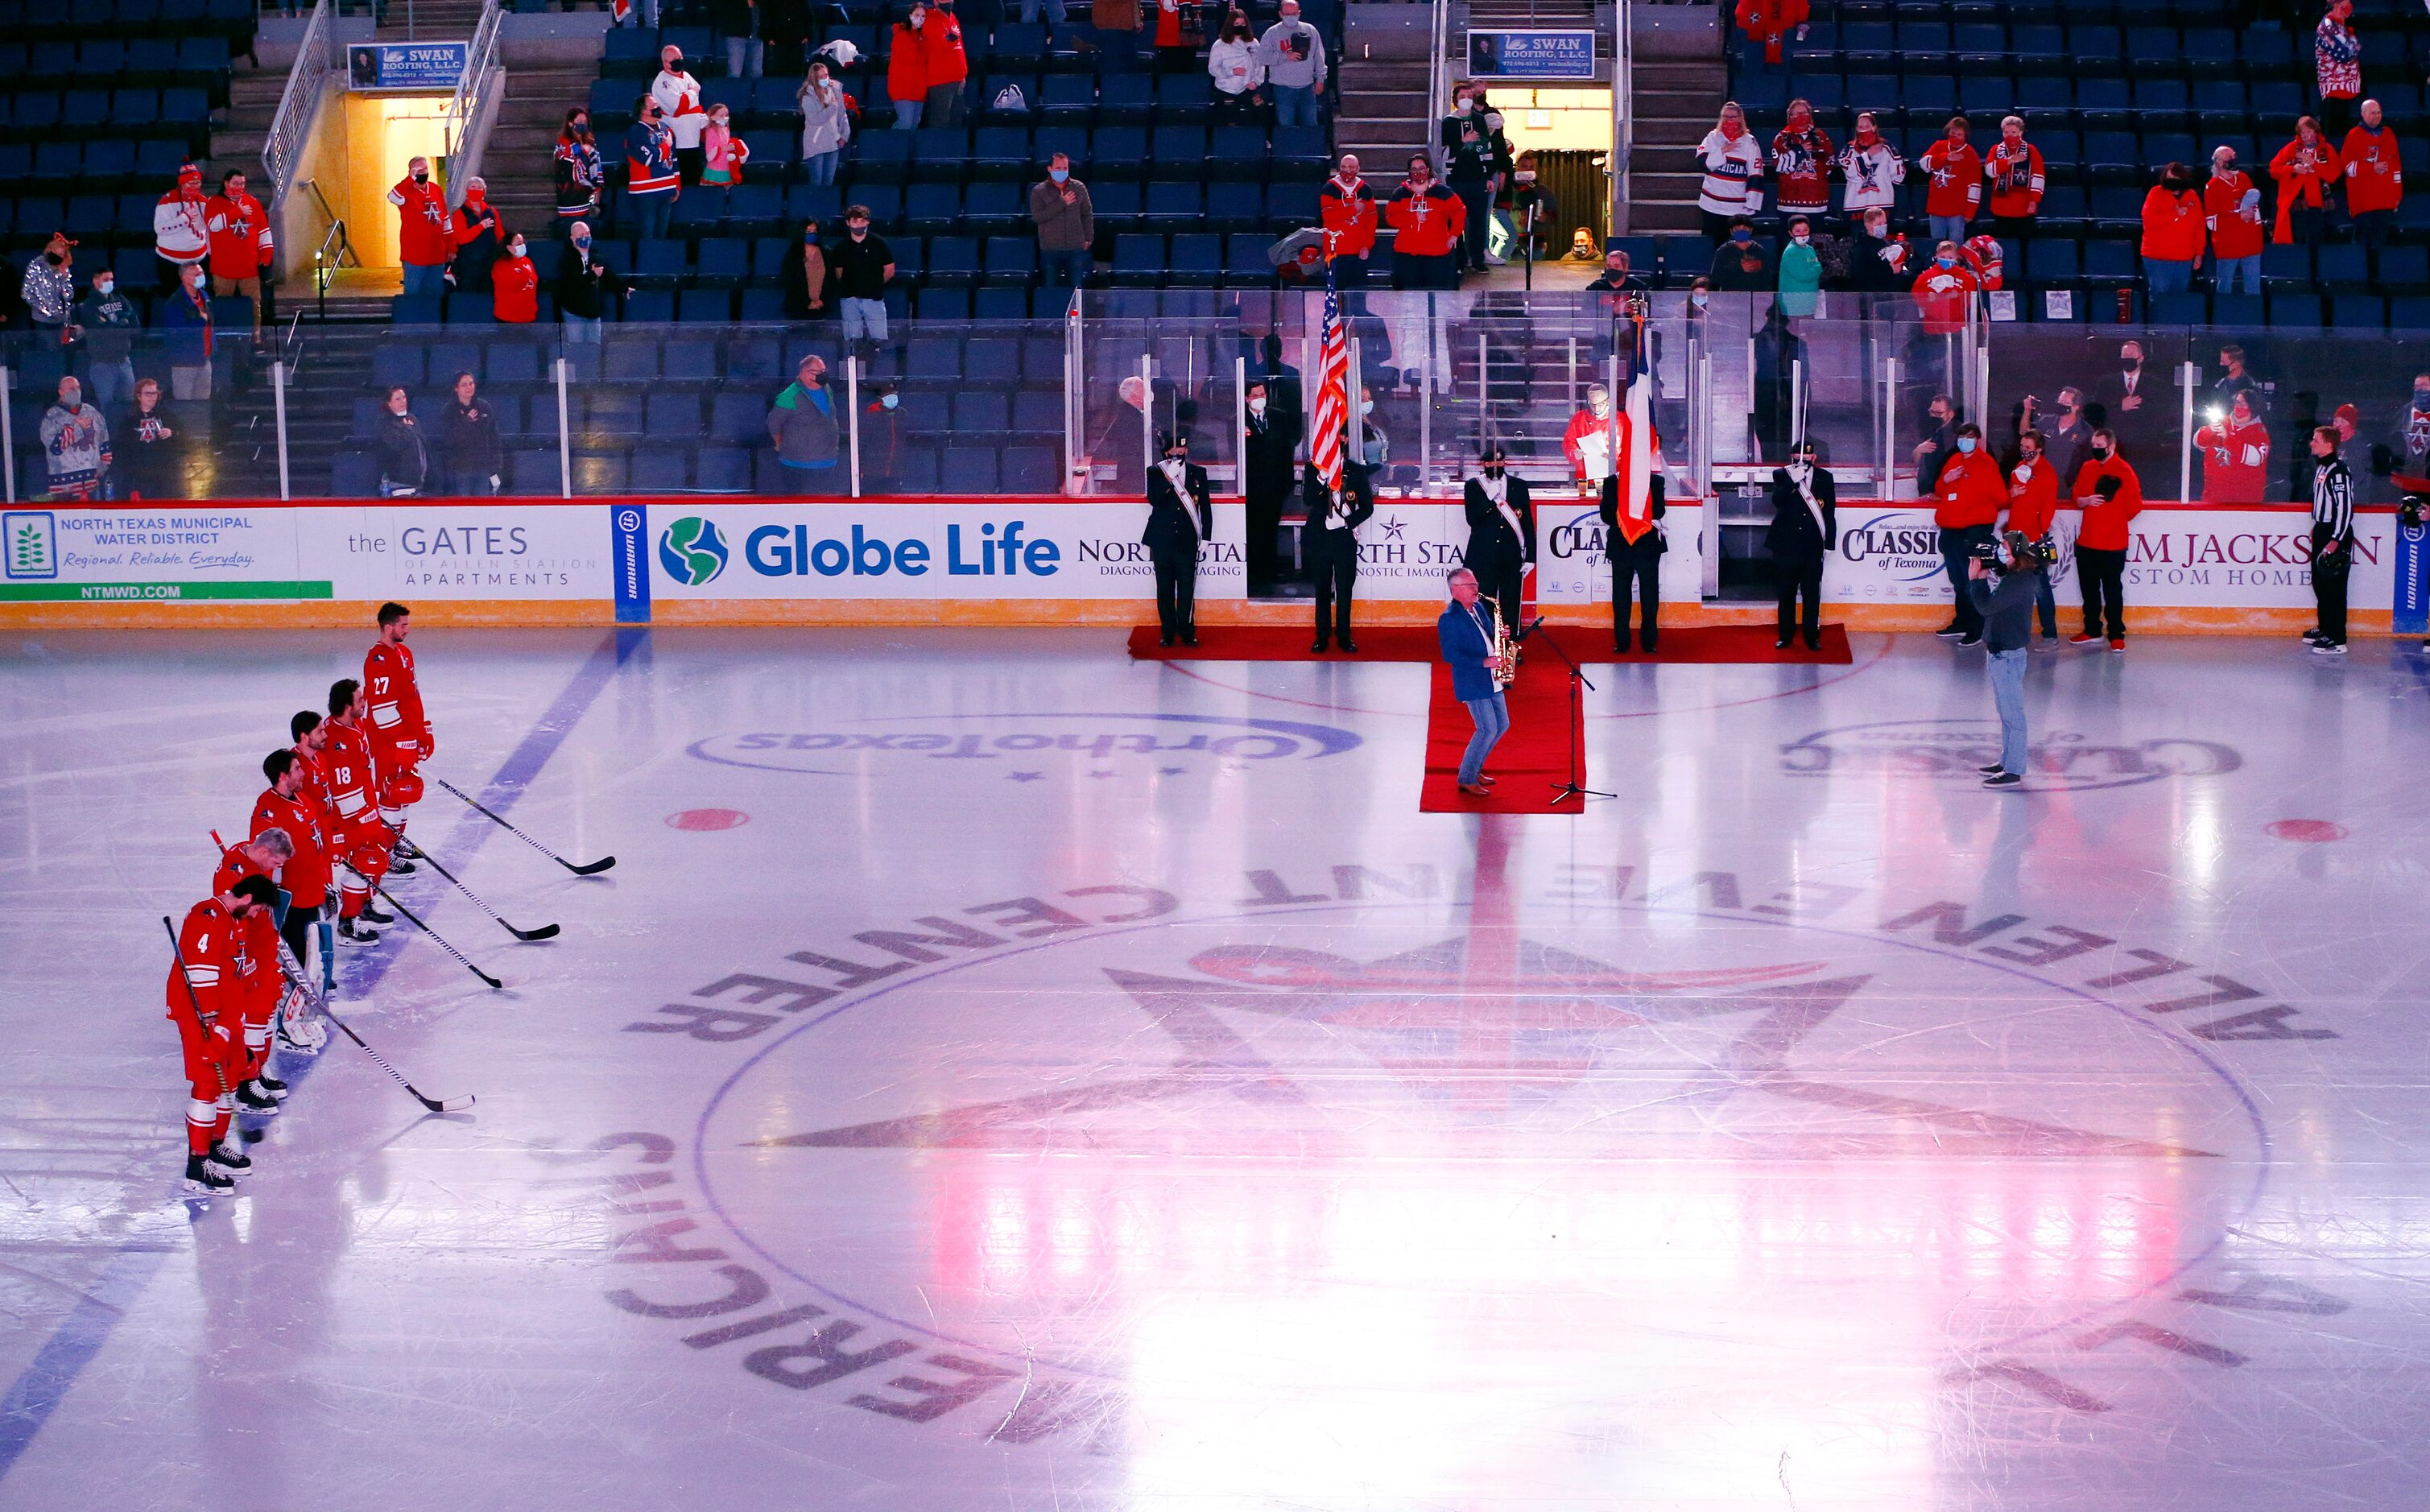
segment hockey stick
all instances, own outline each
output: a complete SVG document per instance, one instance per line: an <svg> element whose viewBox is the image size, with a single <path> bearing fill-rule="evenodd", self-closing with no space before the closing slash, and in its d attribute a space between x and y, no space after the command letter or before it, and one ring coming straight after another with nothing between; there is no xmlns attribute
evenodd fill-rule
<svg viewBox="0 0 2430 1512"><path fill-rule="evenodd" d="M474 1105L475 1098L471 1094L442 1100L431 1098L422 1093L343 1021L328 1010L326 1004L323 1002L320 1011L374 1062L431 1113L452 1113Z"/></svg>
<svg viewBox="0 0 2430 1512"><path fill-rule="evenodd" d="M518 928L506 920L441 864L424 849L417 845L411 847L412 856L419 860L428 863L437 872L518 939L527 942L549 939L559 933L559 925L552 922L532 930Z"/></svg>
<svg viewBox="0 0 2430 1512"><path fill-rule="evenodd" d="M411 911L380 888L374 888L374 891L401 915L419 928L444 951L482 980L493 990L504 987L501 981L479 968Z"/></svg>
<svg viewBox="0 0 2430 1512"><path fill-rule="evenodd" d="M612 867L616 859L612 855L585 865L576 865L566 860L444 779L433 775L429 779L476 810L574 874L586 876L601 872Z"/></svg>
<svg viewBox="0 0 2430 1512"><path fill-rule="evenodd" d="M207 1041L215 1026L214 1018L204 1014L182 955L182 950L177 941L175 927L167 915L161 921L169 936L180 980L184 987L198 1027ZM224 1067L214 1058L211 1064L223 1096L233 1095Z"/></svg>

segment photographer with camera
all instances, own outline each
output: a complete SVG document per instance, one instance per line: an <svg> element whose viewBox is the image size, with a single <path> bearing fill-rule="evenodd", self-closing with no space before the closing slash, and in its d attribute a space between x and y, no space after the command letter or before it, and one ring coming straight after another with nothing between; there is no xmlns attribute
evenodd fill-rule
<svg viewBox="0 0 2430 1512"><path fill-rule="evenodd" d="M1981 769L1987 789L2021 787L2027 761L2027 732L2023 688L2033 614L2051 552L2048 540L2029 540L2022 531L2009 531L2006 537L1978 542L1968 564L1968 596L1983 620L1992 691L2002 731L2001 759Z"/></svg>

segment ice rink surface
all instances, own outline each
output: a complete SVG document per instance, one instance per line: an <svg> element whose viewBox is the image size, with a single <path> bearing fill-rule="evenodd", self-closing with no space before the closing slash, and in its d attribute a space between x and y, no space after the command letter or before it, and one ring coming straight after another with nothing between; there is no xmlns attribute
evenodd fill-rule
<svg viewBox="0 0 2430 1512"><path fill-rule="evenodd" d="M410 833L517 925L562 922L558 940L521 946L425 870L396 892L508 987L493 993L409 927L341 954L340 1011L428 1092L478 1094L469 1114L427 1118L341 1038L303 1065L238 1194L197 1208L175 1198L182 1099L158 921L196 900L291 714L359 668L366 632L0 637L0 1505L10 1508L1077 1509L2370 1509L2430 1507L2430 1188L2421 922L2430 842L2430 659L2374 641L2332 663L2289 640L2140 640L2125 654L2036 654L2030 789L1985 793L1970 771L1997 754L1980 656L1928 638L1858 635L1853 667L1607 667L1587 706L1592 776L1623 795L1577 819L1419 815L1427 670L1417 665L1132 664L1117 632L416 632L443 774L569 857L619 863L579 880L434 788Z"/></svg>

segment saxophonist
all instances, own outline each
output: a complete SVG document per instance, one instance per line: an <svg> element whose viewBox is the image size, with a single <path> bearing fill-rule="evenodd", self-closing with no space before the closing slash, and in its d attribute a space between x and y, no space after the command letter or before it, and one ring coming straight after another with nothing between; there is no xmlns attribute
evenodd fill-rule
<svg viewBox="0 0 2430 1512"><path fill-rule="evenodd" d="M1508 729L1509 721L1503 689L1509 679L1510 666L1495 605L1481 595L1476 573L1462 566L1447 575L1452 602L1437 622L1442 657L1451 667L1455 695L1469 710L1476 725L1458 770L1457 784L1460 793L1476 799L1490 796L1493 779L1484 774L1483 766L1492 748Z"/></svg>
<svg viewBox="0 0 2430 1512"><path fill-rule="evenodd" d="M1212 535L1211 492L1206 470L1189 460L1190 438L1186 431L1159 435L1161 460L1147 480L1146 492L1150 510L1141 543L1148 548L1155 570L1161 645L1171 647L1177 638L1186 645L1195 647L1194 593L1201 543Z"/></svg>

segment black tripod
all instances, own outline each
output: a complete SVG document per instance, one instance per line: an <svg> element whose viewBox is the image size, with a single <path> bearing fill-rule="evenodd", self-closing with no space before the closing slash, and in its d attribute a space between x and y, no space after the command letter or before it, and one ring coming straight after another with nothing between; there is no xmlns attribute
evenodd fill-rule
<svg viewBox="0 0 2430 1512"><path fill-rule="evenodd" d="M1616 794L1583 787L1583 749L1582 688L1591 689L1580 667L1557 642L1540 616L1520 633L1522 642L1531 636L1540 638L1555 651L1570 671L1569 746L1570 750L1569 778L1565 783L1555 785L1554 806L1575 797L1581 801L1588 796L1613 798Z"/></svg>

